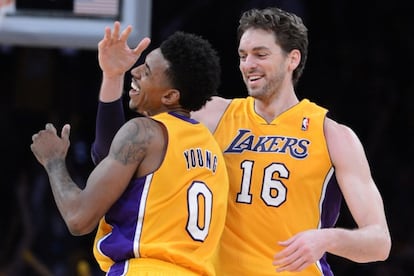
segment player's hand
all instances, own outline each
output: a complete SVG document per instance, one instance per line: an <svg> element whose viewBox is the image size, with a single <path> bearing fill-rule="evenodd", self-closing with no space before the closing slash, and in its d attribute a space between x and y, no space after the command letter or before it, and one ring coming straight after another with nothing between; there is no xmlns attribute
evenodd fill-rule
<svg viewBox="0 0 414 276"><path fill-rule="evenodd" d="M280 272L284 271L297 272L301 271L321 258L325 252L326 244L326 240L323 235L323 231L319 230L309 230L297 234L289 239L278 243L279 245L284 247L283 249L274 255L273 265L276 266L276 271Z"/></svg>
<svg viewBox="0 0 414 276"><path fill-rule="evenodd" d="M147 37L143 38L133 50L128 45L127 41L133 27L129 25L120 33L120 21L115 21L112 30L110 27L106 27L104 37L98 44L98 58L101 69L107 76L118 76L123 74L131 68L135 64L142 53L150 44L150 39Z"/></svg>
<svg viewBox="0 0 414 276"><path fill-rule="evenodd" d="M39 162L47 169L48 163L51 161L61 159L59 160L65 159L70 145L69 137L70 131L70 125L66 124L62 129L60 138L57 134L56 129L51 123L47 123L45 128L32 136L32 140L31 149L33 153Z"/></svg>

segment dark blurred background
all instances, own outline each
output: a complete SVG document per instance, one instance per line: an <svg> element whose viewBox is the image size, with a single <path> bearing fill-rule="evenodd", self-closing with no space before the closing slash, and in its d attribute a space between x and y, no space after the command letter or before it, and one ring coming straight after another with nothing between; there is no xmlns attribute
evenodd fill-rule
<svg viewBox="0 0 414 276"><path fill-rule="evenodd" d="M333 256L328 256L335 275L411 275L414 268L413 194L414 114L414 82L412 65L414 61L413 9L409 8L409 1L311 1L299 0L251 1L185 0L180 1L154 0L152 10L151 47L155 47L175 30L194 32L210 40L221 56L223 74L220 94L228 97L245 96L246 92L239 73L236 37L236 29L241 12L249 8L275 5L301 15L309 29L310 44L308 62L297 89L300 98L308 98L328 108L332 117L354 129L364 145L374 178L383 197L393 241L391 255L387 261L367 264L358 264ZM95 118L101 75L95 50L0 45L1 122L2 138L0 145L2 159L1 192L0 275L102 275L92 255L93 234L77 238L70 235L55 205L46 174L30 152L31 136L51 121L60 129L64 123L72 123L70 152L68 158L69 169L76 182L82 186L93 167L90 156L90 146L94 138ZM344 205L338 226L349 227L356 226Z"/></svg>

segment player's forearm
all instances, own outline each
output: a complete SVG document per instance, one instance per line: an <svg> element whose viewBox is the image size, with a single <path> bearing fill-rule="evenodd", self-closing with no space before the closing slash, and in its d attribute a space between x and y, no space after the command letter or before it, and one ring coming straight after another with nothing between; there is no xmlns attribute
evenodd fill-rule
<svg viewBox="0 0 414 276"><path fill-rule="evenodd" d="M113 76L113 75L110 76L103 73L103 77L99 94L99 100L102 102L109 103L107 102L112 102L122 97L123 88L124 82L124 74L120 75Z"/></svg>
<svg viewBox="0 0 414 276"><path fill-rule="evenodd" d="M121 127L125 123L125 119L122 99L118 99L118 100L108 103L99 102L98 104L96 121L95 138L91 148L91 153L94 164L97 165L101 160L107 156L112 140L116 133Z"/></svg>
<svg viewBox="0 0 414 276"><path fill-rule="evenodd" d="M49 161L46 167L47 172L49 177L49 180L56 204L70 232L75 235L79 235L81 234L78 228L79 222L78 224L79 219L78 218L81 214L79 202L80 202L79 197L81 190L76 183L74 183L67 170L64 158Z"/></svg>
<svg viewBox="0 0 414 276"><path fill-rule="evenodd" d="M97 165L108 153L111 142L116 132L125 121L122 98L122 93L124 81L124 74L114 75L110 75L103 73L103 78L99 95L99 100L96 121L95 139L91 148L91 154L94 164Z"/></svg>
<svg viewBox="0 0 414 276"><path fill-rule="evenodd" d="M338 228L324 229L324 231L327 231L327 236L330 240L329 247L327 251L332 254L343 257L356 262L362 263L378 261L382 261L388 258L391 245L391 241L387 227L383 227L379 225L372 225L357 229L351 230Z"/></svg>

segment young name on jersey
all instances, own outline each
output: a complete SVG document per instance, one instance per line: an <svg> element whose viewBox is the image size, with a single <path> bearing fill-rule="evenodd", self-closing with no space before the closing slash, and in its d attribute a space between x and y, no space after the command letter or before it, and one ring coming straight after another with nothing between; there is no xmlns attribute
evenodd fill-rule
<svg viewBox="0 0 414 276"><path fill-rule="evenodd" d="M217 156L210 151L208 150L204 150L199 148L193 149L195 148L191 148L184 151L183 153L187 166L187 170L188 170L196 168L205 168L213 172L213 174L216 172L218 159Z"/></svg>

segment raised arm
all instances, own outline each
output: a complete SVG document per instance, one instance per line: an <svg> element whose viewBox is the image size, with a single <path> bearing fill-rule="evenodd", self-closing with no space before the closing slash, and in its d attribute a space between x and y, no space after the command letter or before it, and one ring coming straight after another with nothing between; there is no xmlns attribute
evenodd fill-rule
<svg viewBox="0 0 414 276"><path fill-rule="evenodd" d="M95 140L92 145L91 152L93 163L98 164L108 153L110 144L115 134L125 121L122 96L125 74L135 64L142 53L149 45L151 39L144 37L134 49L130 48L127 43L128 38L132 30L132 26L128 26L120 33L120 24L117 20L114 24L113 29L106 27L104 36L98 45L98 58L100 67L102 71L102 82L99 94L99 99L97 111L95 136Z"/></svg>
<svg viewBox="0 0 414 276"><path fill-rule="evenodd" d="M132 29L130 25L125 28L121 33L120 30L120 24L117 20L114 24L113 29L106 27L104 37L98 44L98 55L99 65L103 73L101 88L99 95L99 100L103 102L110 102L119 99L122 95L123 86L125 73L130 70L137 61L144 50L149 46L150 40L148 37L143 38L133 50L128 46L127 41Z"/></svg>

